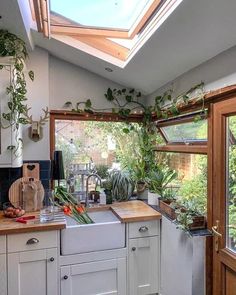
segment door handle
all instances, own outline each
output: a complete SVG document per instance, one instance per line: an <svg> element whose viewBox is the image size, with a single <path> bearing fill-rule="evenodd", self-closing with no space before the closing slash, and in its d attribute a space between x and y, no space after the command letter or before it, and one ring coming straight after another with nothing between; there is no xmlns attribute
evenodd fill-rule
<svg viewBox="0 0 236 295"><path fill-rule="evenodd" d="M219 250L219 238L222 238L222 235L219 231L218 233L219 225L219 220L216 220L216 225L212 226L212 232L214 236L215 250L218 254Z"/></svg>

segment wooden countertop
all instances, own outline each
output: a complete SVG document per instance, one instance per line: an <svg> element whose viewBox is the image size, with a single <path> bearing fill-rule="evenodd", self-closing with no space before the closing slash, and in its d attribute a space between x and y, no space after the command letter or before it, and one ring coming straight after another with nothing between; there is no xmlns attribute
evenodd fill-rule
<svg viewBox="0 0 236 295"><path fill-rule="evenodd" d="M161 219L161 214L143 202L141 201L136 200L132 201L116 203L111 205L102 205L95 207L89 209L89 211L112 210L115 215L123 222L130 222L143 221L148 220ZM39 212L28 213L23 216L32 215L36 215L36 219L30 221L26 224L19 223L12 219L4 217L3 212L0 212L0 235L10 234L15 233L20 233L36 231L41 231L58 230L66 228L66 223L65 219L62 214L56 215L54 221L45 223L40 223L39 218Z"/></svg>
<svg viewBox="0 0 236 295"><path fill-rule="evenodd" d="M118 218L123 222L130 222L145 221L150 220L161 219L161 214L143 202L138 200L133 200L135 201L132 201L117 203L111 205L111 209Z"/></svg>
<svg viewBox="0 0 236 295"><path fill-rule="evenodd" d="M41 231L58 230L62 229L66 227L66 223L65 219L62 214L59 216L55 216L55 219L51 222L44 223L40 223L39 218L39 212L34 212L25 214L24 216L31 215L35 215L37 219L30 221L26 224L21 223L17 222L13 219L4 217L3 212L0 212L0 235L10 234L15 233L21 233L37 231Z"/></svg>

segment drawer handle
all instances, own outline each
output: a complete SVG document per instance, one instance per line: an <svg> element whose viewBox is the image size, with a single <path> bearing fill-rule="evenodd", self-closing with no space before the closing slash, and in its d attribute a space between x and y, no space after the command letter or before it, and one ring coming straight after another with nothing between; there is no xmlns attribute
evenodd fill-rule
<svg viewBox="0 0 236 295"><path fill-rule="evenodd" d="M148 231L148 227L146 226L142 226L139 228L139 232L143 233L144 232Z"/></svg>
<svg viewBox="0 0 236 295"><path fill-rule="evenodd" d="M136 251L136 247L132 247L131 249L132 251Z"/></svg>
<svg viewBox="0 0 236 295"><path fill-rule="evenodd" d="M39 241L37 238L33 238L29 239L26 243L28 245L36 244L40 242Z"/></svg>
<svg viewBox="0 0 236 295"><path fill-rule="evenodd" d="M52 257L49 259L51 263L52 262L55 260L54 257Z"/></svg>
<svg viewBox="0 0 236 295"><path fill-rule="evenodd" d="M68 278L68 276L66 274L63 278L65 279L63 280L67 280Z"/></svg>

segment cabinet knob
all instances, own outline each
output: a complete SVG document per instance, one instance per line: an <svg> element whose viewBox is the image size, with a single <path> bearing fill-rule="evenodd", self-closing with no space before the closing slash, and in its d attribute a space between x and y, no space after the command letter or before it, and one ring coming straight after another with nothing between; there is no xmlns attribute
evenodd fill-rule
<svg viewBox="0 0 236 295"><path fill-rule="evenodd" d="M148 227L146 226L142 226L139 228L139 232L144 232L148 231Z"/></svg>
<svg viewBox="0 0 236 295"><path fill-rule="evenodd" d="M55 260L54 257L52 257L49 259L51 263L52 262Z"/></svg>
<svg viewBox="0 0 236 295"><path fill-rule="evenodd" d="M65 279L63 280L67 280L68 278L68 276L66 274L63 278Z"/></svg>
<svg viewBox="0 0 236 295"><path fill-rule="evenodd" d="M132 251L136 251L136 247L132 247L131 249Z"/></svg>
<svg viewBox="0 0 236 295"><path fill-rule="evenodd" d="M29 239L26 243L28 245L36 244L40 242L39 241L37 238L33 238Z"/></svg>

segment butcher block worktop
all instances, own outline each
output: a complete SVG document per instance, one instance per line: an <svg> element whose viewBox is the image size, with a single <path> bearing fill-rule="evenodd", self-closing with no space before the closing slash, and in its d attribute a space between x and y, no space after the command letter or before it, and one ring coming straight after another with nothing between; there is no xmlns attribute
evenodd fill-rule
<svg viewBox="0 0 236 295"><path fill-rule="evenodd" d="M3 212L0 212L0 235L10 234L15 233L20 233L38 231L42 231L57 230L62 229L66 227L66 223L65 218L61 215L60 217L56 217L53 221L45 223L40 223L39 218L39 212L34 212L25 214L24 216L31 215L35 215L36 219L31 221L26 224L21 223L17 222L13 219L4 217Z"/></svg>
<svg viewBox="0 0 236 295"><path fill-rule="evenodd" d="M132 222L150 220L159 219L161 218L161 214L143 202L141 201L135 200L133 201L117 203L110 205L99 206L89 209L89 211L104 210L112 210L115 215L123 222ZM58 230L66 228L66 223L65 218L61 215L57 215L53 221L45 223L40 223L39 218L39 212L28 213L23 216L32 215L36 215L36 219L25 224L19 223L12 219L4 217L3 212L0 212L0 235L16 233L30 232L37 231L41 231Z"/></svg>
<svg viewBox="0 0 236 295"><path fill-rule="evenodd" d="M152 220L157 219L161 219L161 214L143 202L138 200L134 200L136 201L132 201L117 203L116 203L110 206L115 215L123 222L134 222Z"/></svg>

